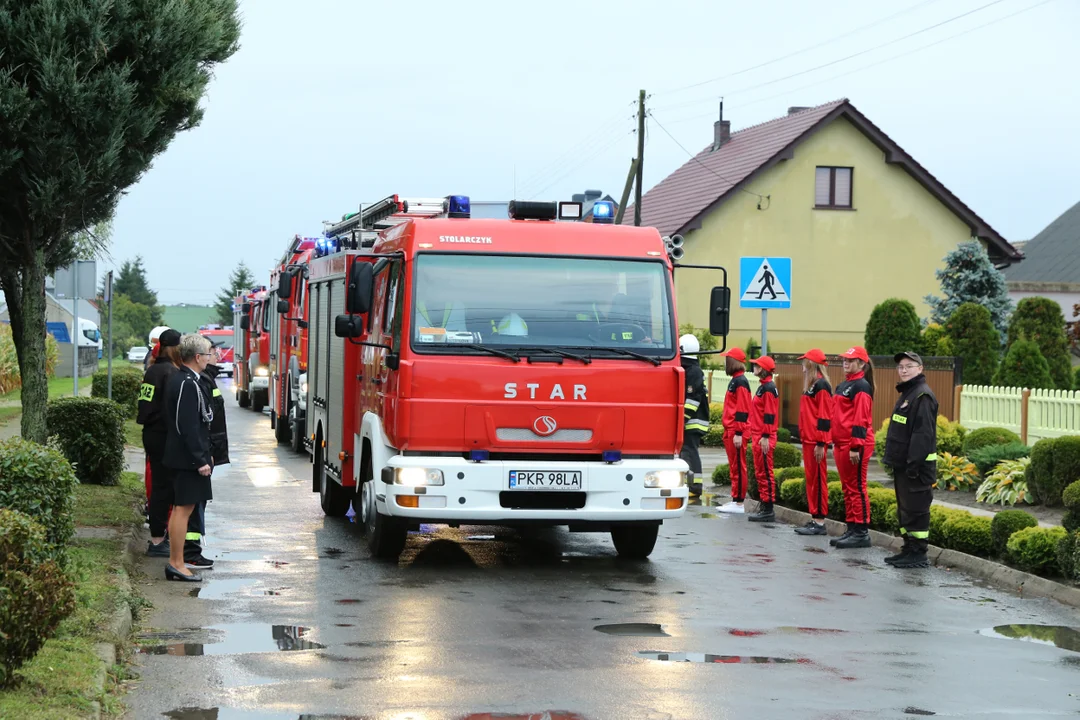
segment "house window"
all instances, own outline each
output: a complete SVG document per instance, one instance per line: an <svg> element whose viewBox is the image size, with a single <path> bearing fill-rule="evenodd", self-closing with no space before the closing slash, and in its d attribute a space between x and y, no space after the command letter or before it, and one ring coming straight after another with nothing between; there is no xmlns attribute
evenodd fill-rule
<svg viewBox="0 0 1080 720"><path fill-rule="evenodd" d="M815 179L815 206L819 208L852 208L852 180L853 168L847 167L817 167Z"/></svg>

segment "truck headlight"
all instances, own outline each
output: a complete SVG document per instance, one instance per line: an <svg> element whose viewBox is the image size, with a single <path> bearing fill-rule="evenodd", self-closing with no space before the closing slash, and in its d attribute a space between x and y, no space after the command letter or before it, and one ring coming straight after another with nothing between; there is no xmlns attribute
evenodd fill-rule
<svg viewBox="0 0 1080 720"><path fill-rule="evenodd" d="M676 470L647 471L644 478L644 484L646 488L664 488L668 489L681 487L686 484L686 477L684 473Z"/></svg>
<svg viewBox="0 0 1080 720"><path fill-rule="evenodd" d="M300 393L306 395L308 391L308 383L305 381L300 383Z"/></svg>
<svg viewBox="0 0 1080 720"><path fill-rule="evenodd" d="M260 366L255 369L255 375L261 377L268 377L269 373L268 367Z"/></svg>
<svg viewBox="0 0 1080 720"><path fill-rule="evenodd" d="M444 478L441 470L435 469L414 467L396 468L394 482L396 485L411 486L442 486L444 483Z"/></svg>

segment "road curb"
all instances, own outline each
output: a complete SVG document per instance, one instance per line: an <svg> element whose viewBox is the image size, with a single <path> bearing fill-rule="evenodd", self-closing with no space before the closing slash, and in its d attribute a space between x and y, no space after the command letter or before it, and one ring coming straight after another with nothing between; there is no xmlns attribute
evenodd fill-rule
<svg viewBox="0 0 1080 720"><path fill-rule="evenodd" d="M122 601L113 611L106 625L106 631L112 641L95 644L94 651L100 661L100 665L95 673L94 682L94 689L99 696L104 694L109 668L118 662L121 656L123 644L130 635L134 622L133 609L130 603ZM122 534L122 543L119 555L118 587L124 597L130 596L133 592L129 569L136 567L136 559L139 545L136 527L131 527ZM91 705L90 717L96 720L100 720L102 712L100 702L94 701Z"/></svg>
<svg viewBox="0 0 1080 720"><path fill-rule="evenodd" d="M1029 596L1049 598L1070 606L1080 608L1080 589L1067 586L1052 580L1021 571L987 559L931 545L928 550L927 556L934 565L958 569L1003 589L1016 593L1022 597ZM775 504L773 509L778 520L796 526L804 525L812 517L807 513ZM889 549L898 549L904 544L901 537L870 529L871 544ZM842 535L847 524L826 518L825 523L829 535ZM756 510L757 502L747 498L748 510Z"/></svg>

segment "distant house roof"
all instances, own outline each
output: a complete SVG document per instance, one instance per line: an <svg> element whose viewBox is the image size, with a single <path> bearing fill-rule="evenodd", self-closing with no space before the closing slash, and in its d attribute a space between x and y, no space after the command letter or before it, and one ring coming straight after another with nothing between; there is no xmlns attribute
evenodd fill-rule
<svg viewBox="0 0 1080 720"><path fill-rule="evenodd" d="M1026 258L1024 263L1005 269L1005 278L1010 283L1041 283L1080 284L1080 201L1067 210L1027 243L1024 250Z"/></svg>
<svg viewBox="0 0 1080 720"><path fill-rule="evenodd" d="M779 162L793 157L794 149L816 131L843 116L885 153L885 161L902 167L971 228L972 234L987 241L991 257L996 262L1017 263L1025 257L1003 237L893 141L845 98L815 107L791 110L788 115L735 132L716 150L710 145L646 193L642 199L642 225L656 227L663 236L699 229L704 218L737 192L746 189L756 177ZM632 206L627 208L623 223L633 222Z"/></svg>

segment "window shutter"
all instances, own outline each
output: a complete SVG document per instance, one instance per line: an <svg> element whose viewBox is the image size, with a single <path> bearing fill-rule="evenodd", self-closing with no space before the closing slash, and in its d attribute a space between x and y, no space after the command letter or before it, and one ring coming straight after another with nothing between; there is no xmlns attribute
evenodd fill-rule
<svg viewBox="0 0 1080 720"><path fill-rule="evenodd" d="M831 168L827 167L817 167L815 178L815 206L830 206L830 184Z"/></svg>
<svg viewBox="0 0 1080 720"><path fill-rule="evenodd" d="M851 193L852 187L852 168L835 168L835 194L834 205L840 207L851 207L852 203Z"/></svg>

